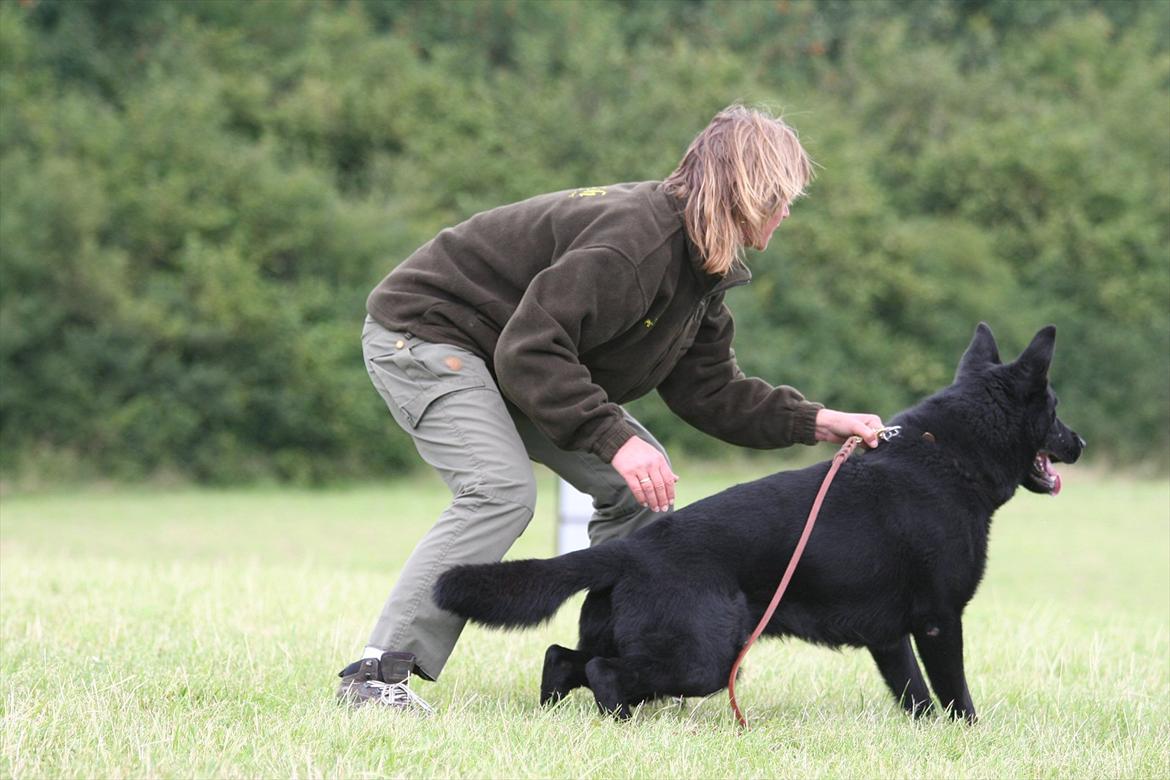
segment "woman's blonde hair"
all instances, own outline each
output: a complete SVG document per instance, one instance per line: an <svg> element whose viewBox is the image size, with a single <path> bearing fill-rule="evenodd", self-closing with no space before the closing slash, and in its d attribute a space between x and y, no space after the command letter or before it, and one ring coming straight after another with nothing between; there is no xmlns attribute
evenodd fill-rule
<svg viewBox="0 0 1170 780"><path fill-rule="evenodd" d="M796 132L782 120L763 110L735 104L719 112L691 143L677 168L664 182L665 190L685 201L685 221L688 233L703 255L705 269L709 274L725 275L742 253L745 228L756 234L782 206L800 197L813 177L813 163L799 142Z"/></svg>

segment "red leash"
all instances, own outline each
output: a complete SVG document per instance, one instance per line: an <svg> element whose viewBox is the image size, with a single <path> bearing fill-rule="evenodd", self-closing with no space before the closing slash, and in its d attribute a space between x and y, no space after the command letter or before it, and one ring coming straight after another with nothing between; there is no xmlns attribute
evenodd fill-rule
<svg viewBox="0 0 1170 780"><path fill-rule="evenodd" d="M803 531L772 600L759 623L740 652L731 670L728 683L728 689L731 706L741 727L746 728L748 724L737 704L734 691L736 674L741 663L772 617L788 585L809 538L828 488L841 464L845 461L856 447L862 441L860 437L854 436L847 439L835 456L815 498Z"/></svg>

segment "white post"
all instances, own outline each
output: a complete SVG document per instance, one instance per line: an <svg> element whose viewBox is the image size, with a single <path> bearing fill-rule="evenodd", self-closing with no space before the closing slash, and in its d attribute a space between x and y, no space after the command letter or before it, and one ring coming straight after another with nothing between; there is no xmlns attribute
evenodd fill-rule
<svg viewBox="0 0 1170 780"><path fill-rule="evenodd" d="M589 544L587 529L594 510L592 497L577 490L564 480L558 478L557 547L557 555L577 550L587 548Z"/></svg>

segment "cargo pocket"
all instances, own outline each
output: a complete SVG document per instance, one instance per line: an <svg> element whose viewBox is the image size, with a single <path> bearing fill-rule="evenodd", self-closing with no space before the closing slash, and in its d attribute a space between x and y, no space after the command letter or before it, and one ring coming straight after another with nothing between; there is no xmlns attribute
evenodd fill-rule
<svg viewBox="0 0 1170 780"><path fill-rule="evenodd" d="M372 379L379 388L387 402L396 405L408 425L413 428L418 426L430 406L437 400L451 393L485 386L485 380L478 368L483 365L476 356L455 348L412 339L400 340L391 351L367 359L367 367Z"/></svg>

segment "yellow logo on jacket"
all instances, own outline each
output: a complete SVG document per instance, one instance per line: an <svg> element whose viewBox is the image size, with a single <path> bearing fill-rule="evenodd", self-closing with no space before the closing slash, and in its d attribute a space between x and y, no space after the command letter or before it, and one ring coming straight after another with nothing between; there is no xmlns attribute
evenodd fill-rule
<svg viewBox="0 0 1170 780"><path fill-rule="evenodd" d="M606 190L603 188L597 187L589 187L576 190L569 196L575 198L594 197L606 195Z"/></svg>

